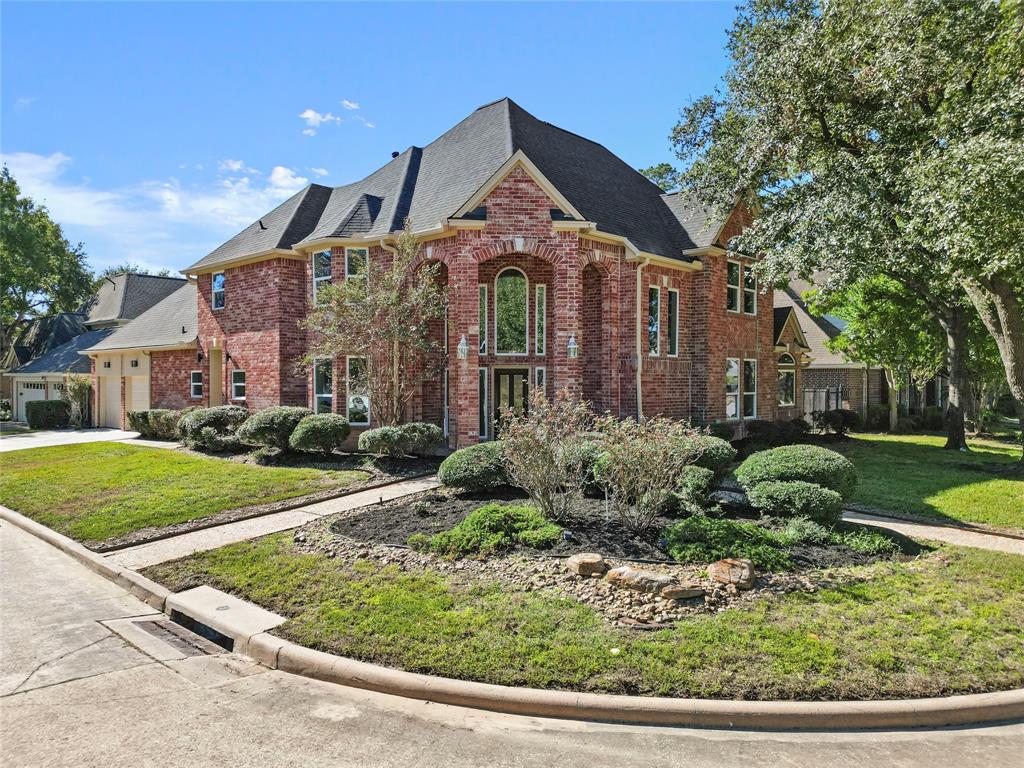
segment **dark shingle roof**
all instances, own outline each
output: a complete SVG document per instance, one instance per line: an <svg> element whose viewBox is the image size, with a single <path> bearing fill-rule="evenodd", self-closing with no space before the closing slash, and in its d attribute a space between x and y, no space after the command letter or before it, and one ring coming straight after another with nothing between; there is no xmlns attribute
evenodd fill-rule
<svg viewBox="0 0 1024 768"><path fill-rule="evenodd" d="M665 195L662 190L603 146L534 117L507 98L480 107L427 146L410 148L361 181L333 189L312 185L262 218L264 230L256 222L187 270L191 273L276 247L283 248L333 237L382 237L401 228L407 216L415 231L433 228L454 214L520 149L584 218L597 224L598 230L628 238L639 250L687 261L682 251L710 244L721 223L710 222L707 212L681 195ZM286 227L283 222L300 219L306 224L315 217L315 225Z"/></svg>
<svg viewBox="0 0 1024 768"><path fill-rule="evenodd" d="M89 359L79 353L93 346L114 332L114 328L103 328L84 332L68 342L16 369L12 374L73 373L88 373L91 367Z"/></svg>
<svg viewBox="0 0 1024 768"><path fill-rule="evenodd" d="M192 343L198 336L197 292L195 283L185 283L179 289L147 311L86 350L93 353L120 349L172 347Z"/></svg>
<svg viewBox="0 0 1024 768"><path fill-rule="evenodd" d="M810 350L811 367L825 367L850 364L857 361L851 361L843 355L829 349L827 343L842 331L823 317L811 314L801 295L793 287L794 283L790 282L790 287L775 290L773 295L775 312L782 308L793 311L802 330Z"/></svg>
<svg viewBox="0 0 1024 768"><path fill-rule="evenodd" d="M663 194L662 199L687 233L693 243L693 247L702 248L712 245L725 222L724 218L684 193Z"/></svg>
<svg viewBox="0 0 1024 768"><path fill-rule="evenodd" d="M790 315L794 313L794 309L790 306L773 307L773 319L774 339L776 344L780 343L780 338Z"/></svg>
<svg viewBox="0 0 1024 768"><path fill-rule="evenodd" d="M0 363L0 370L9 370L24 364L64 344L84 331L83 316L75 313L60 313L32 319L26 322L15 338L14 343L7 349Z"/></svg>
<svg viewBox="0 0 1024 768"><path fill-rule="evenodd" d="M135 318L180 288L184 283L184 278L127 273L121 273L105 279L100 283L95 295L81 310L86 314L85 325L90 326L120 323Z"/></svg>

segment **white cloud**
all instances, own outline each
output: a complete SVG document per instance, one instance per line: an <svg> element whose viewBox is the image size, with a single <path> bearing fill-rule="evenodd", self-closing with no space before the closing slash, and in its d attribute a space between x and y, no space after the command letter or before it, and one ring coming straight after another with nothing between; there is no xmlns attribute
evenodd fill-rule
<svg viewBox="0 0 1024 768"><path fill-rule="evenodd" d="M317 132L315 131L317 130L309 128L307 129L302 130L302 134L304 135L311 136L315 136Z"/></svg>
<svg viewBox="0 0 1024 768"><path fill-rule="evenodd" d="M351 101L347 99L342 99L341 104L346 110L357 110L361 107L358 102Z"/></svg>
<svg viewBox="0 0 1024 768"><path fill-rule="evenodd" d="M307 178L297 175L292 169L282 166L275 166L272 170L269 179L271 188L281 191L296 191L306 186L310 182Z"/></svg>
<svg viewBox="0 0 1024 768"><path fill-rule="evenodd" d="M321 125L327 123L342 123L342 118L334 115L330 112L325 113L321 113L309 107L298 115L300 119L304 120L308 127L302 131L306 135L315 135L317 129Z"/></svg>
<svg viewBox="0 0 1024 768"><path fill-rule="evenodd" d="M230 159L226 159L218 162L218 170L222 172L239 173L243 173L257 175L260 173L258 170L248 166L242 160Z"/></svg>
<svg viewBox="0 0 1024 768"><path fill-rule="evenodd" d="M329 175L329 171L327 169L320 167L313 167L308 169L312 174L318 177Z"/></svg>
<svg viewBox="0 0 1024 768"><path fill-rule="evenodd" d="M369 121L361 115L355 115L354 117L358 120L363 123L365 127L370 128L375 128L375 124Z"/></svg>

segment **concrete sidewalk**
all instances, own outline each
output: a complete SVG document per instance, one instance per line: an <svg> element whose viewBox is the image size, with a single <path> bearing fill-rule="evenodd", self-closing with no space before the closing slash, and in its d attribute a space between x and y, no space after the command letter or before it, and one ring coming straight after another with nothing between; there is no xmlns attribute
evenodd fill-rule
<svg viewBox="0 0 1024 768"><path fill-rule="evenodd" d="M996 533L982 533L950 526L931 525L927 523L898 518L893 518L848 511L843 513L843 520L890 530L912 538L933 540L959 546L971 547L1020 555L1024 555L1024 540L1001 536Z"/></svg>
<svg viewBox="0 0 1024 768"><path fill-rule="evenodd" d="M91 428L80 430L41 430L18 434L4 433L0 439L0 453L36 448L97 442L127 442L148 447L177 448L178 443L139 439L138 432L103 428Z"/></svg>

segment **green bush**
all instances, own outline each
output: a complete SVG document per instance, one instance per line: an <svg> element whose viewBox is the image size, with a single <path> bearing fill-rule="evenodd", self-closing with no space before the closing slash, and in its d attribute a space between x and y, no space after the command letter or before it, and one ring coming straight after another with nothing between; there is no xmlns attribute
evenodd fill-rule
<svg viewBox="0 0 1024 768"><path fill-rule="evenodd" d="M358 450L378 456L405 456L405 442L404 437L397 426L385 426L366 430L359 435L358 444Z"/></svg>
<svg viewBox="0 0 1024 768"><path fill-rule="evenodd" d="M289 438L300 421L313 413L309 408L290 406L273 406L254 413L237 428L236 435L239 440L248 445L269 447L284 451L289 447Z"/></svg>
<svg viewBox="0 0 1024 768"><path fill-rule="evenodd" d="M922 424L919 417L914 416L898 417L896 432L903 434L916 432L922 430Z"/></svg>
<svg viewBox="0 0 1024 768"><path fill-rule="evenodd" d="M483 556L499 553L520 545L541 549L553 546L561 537L561 529L548 521L532 506L490 503L473 511L454 528L432 536L417 533L407 541L413 548L448 557Z"/></svg>
<svg viewBox="0 0 1024 768"><path fill-rule="evenodd" d="M41 401L29 401L25 407L27 423L33 429L45 429L60 428L68 426L70 422L70 408L68 402L61 400L45 400Z"/></svg>
<svg viewBox="0 0 1024 768"><path fill-rule="evenodd" d="M830 543L844 545L853 550L862 554L873 556L889 556L897 554L900 550L899 544L883 531L857 525L843 525L831 532Z"/></svg>
<svg viewBox="0 0 1024 768"><path fill-rule="evenodd" d="M736 458L737 452L730 443L721 438L709 434L696 436L695 440L698 450L694 465L700 467L711 470L716 479L721 479L726 473L729 467Z"/></svg>
<svg viewBox="0 0 1024 768"><path fill-rule="evenodd" d="M143 411L129 411L126 415L131 430L139 432L141 437L149 439L174 440L178 437L178 423L185 412L181 411L164 409L154 409Z"/></svg>
<svg viewBox="0 0 1024 768"><path fill-rule="evenodd" d="M759 483L748 491L748 498L751 504L764 515L779 517L805 517L818 522L833 524L840 520L843 498L835 491L815 484L802 481L768 481Z"/></svg>
<svg viewBox="0 0 1024 768"><path fill-rule="evenodd" d="M455 451L444 460L439 467L438 476L442 485L470 492L486 491L509 485L509 478L505 469L502 448L499 442L484 442Z"/></svg>
<svg viewBox="0 0 1024 768"><path fill-rule="evenodd" d="M868 406L865 421L865 428L870 431L887 431L889 427L889 405L873 404Z"/></svg>
<svg viewBox="0 0 1024 768"><path fill-rule="evenodd" d="M603 452L603 446L604 434L592 432L585 434L581 449L587 466L587 479L583 489L584 495L595 498L599 498L604 495L604 490L598 479L598 468Z"/></svg>
<svg viewBox="0 0 1024 768"><path fill-rule="evenodd" d="M818 545L825 545L830 542L834 534L830 529L806 517L800 516L786 519L782 528L776 534L779 542L787 547L801 544Z"/></svg>
<svg viewBox="0 0 1024 768"><path fill-rule="evenodd" d="M708 432L711 436L719 438L726 441L732 441L735 436L736 428L735 423L731 422L715 422L708 425Z"/></svg>
<svg viewBox="0 0 1024 768"><path fill-rule="evenodd" d="M0 421L9 421L12 417L12 405L9 399L3 398L5 399L0 399Z"/></svg>
<svg viewBox="0 0 1024 768"><path fill-rule="evenodd" d="M853 464L841 454L818 446L798 444L775 448L755 453L749 457L740 465L735 474L739 482L748 492L758 484L771 481L804 481L828 488L839 493L843 500L849 500L857 485L857 475Z"/></svg>
<svg viewBox="0 0 1024 768"><path fill-rule="evenodd" d="M430 456L444 442L444 434L442 428L437 425L423 422L412 422L400 426L399 428L405 440L405 448L406 452L415 456Z"/></svg>
<svg viewBox="0 0 1024 768"><path fill-rule="evenodd" d="M236 404L209 408L198 408L184 413L178 422L178 435L188 447L198 450L218 451L235 449L239 444L234 432L249 416L249 410Z"/></svg>
<svg viewBox="0 0 1024 768"><path fill-rule="evenodd" d="M335 413L323 413L308 415L300 421L291 434L289 440L289 445L291 449L304 452L324 454L330 454L342 448L351 431L349 423L345 417Z"/></svg>
<svg viewBox="0 0 1024 768"><path fill-rule="evenodd" d="M715 473L707 467L696 465L691 465L684 468L680 476L674 496L675 502L675 513L697 514L705 510L711 505L710 496L715 480Z"/></svg>
<svg viewBox="0 0 1024 768"><path fill-rule="evenodd" d="M921 416L921 421L924 429L931 431L940 431L944 429L945 425L945 417L943 408L936 406L926 406L923 410Z"/></svg>
<svg viewBox="0 0 1024 768"><path fill-rule="evenodd" d="M668 553L679 563L709 563L728 557L748 559L760 568L771 570L784 569L792 563L776 535L765 527L753 522L743 522L703 515L694 515L666 529L663 533Z"/></svg>
<svg viewBox="0 0 1024 768"><path fill-rule="evenodd" d="M443 440L443 431L436 425L420 422L413 422L397 426L387 426L366 430L360 434L358 444L359 450L378 456L387 456L398 457L412 455L429 455Z"/></svg>
<svg viewBox="0 0 1024 768"><path fill-rule="evenodd" d="M862 418L857 411L846 409L834 409L826 411L813 411L812 415L815 425L821 432L832 432L839 436L845 436L848 431L862 429Z"/></svg>

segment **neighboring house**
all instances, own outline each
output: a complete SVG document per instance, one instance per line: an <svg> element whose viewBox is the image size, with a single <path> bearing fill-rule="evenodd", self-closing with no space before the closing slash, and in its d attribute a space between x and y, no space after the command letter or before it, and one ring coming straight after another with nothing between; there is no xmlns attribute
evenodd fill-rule
<svg viewBox="0 0 1024 768"><path fill-rule="evenodd" d="M59 313L26 320L15 335L13 344L5 350L0 361L0 398L11 399L13 408L14 389L11 371L41 356L73 339L85 330L83 323L84 315L76 313Z"/></svg>
<svg viewBox="0 0 1024 768"><path fill-rule="evenodd" d="M810 347L798 319L796 311L792 306L774 307L773 313L777 370L777 402L776 419L792 419L805 417L803 397L804 372L810 360L808 356Z"/></svg>
<svg viewBox="0 0 1024 768"><path fill-rule="evenodd" d="M48 338L61 337L60 344L47 343L6 375L11 379L13 393L12 406L14 418L25 421L25 406L28 401L59 398L65 378L70 373L90 373L90 362L81 356L82 351L100 342L117 328L125 325L165 297L185 284L185 279L122 273L103 280L92 298L75 314L68 313L38 320L51 320Z"/></svg>
<svg viewBox="0 0 1024 768"><path fill-rule="evenodd" d="M127 379L125 365L134 359L139 377L148 376L149 407L238 403L255 410L278 404L304 405L347 415L357 429L372 425L366 415L367 396L348 383L363 362L351 357L321 361L303 375L298 366L309 346L302 323L324 282L343 280L368 259L370 280L375 266L387 264L396 234L407 219L422 245L422 261L438 263L450 297L448 320L436 332L447 343L447 370L435 379L421 381L408 418L443 425L453 448L492 438L499 407L521 402L531 389L578 392L598 409L620 416L666 415L703 422L777 417L778 344L772 304L754 282L750 258L727 256L726 245L750 220L741 208L716 221L683 195L668 195L601 145L534 118L507 98L481 107L426 147L411 147L360 182L334 188L311 184L184 271L196 282L87 351L96 358L103 423L115 422L116 398L103 379ZM121 386L122 412L144 401L142 383ZM781 346L798 344L793 328ZM196 295L191 311L186 305L190 290Z"/></svg>

